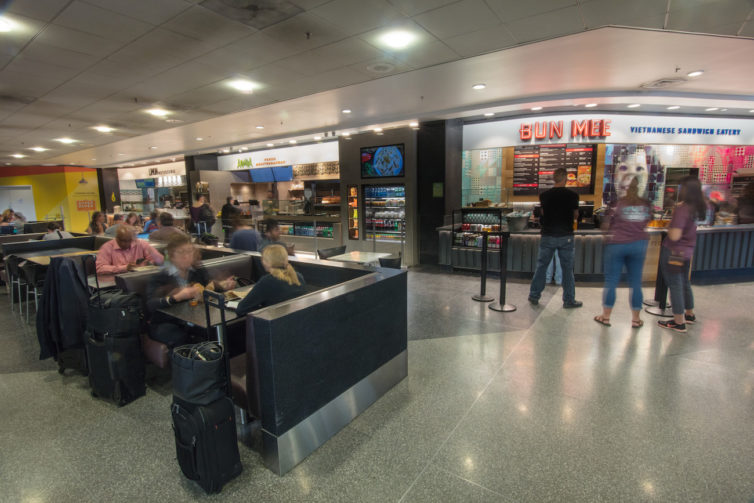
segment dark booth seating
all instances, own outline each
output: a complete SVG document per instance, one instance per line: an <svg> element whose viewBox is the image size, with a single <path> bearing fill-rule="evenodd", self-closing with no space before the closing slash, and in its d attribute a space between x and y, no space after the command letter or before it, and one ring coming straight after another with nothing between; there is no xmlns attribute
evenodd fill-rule
<svg viewBox="0 0 754 503"><path fill-rule="evenodd" d="M360 266L321 265L295 261L293 266L307 278L335 278L345 280L321 288L315 292L255 311L247 316L247 353L231 359L232 389L236 404L253 416L261 419L264 463L280 476L290 470L407 375L407 305L406 272L392 269L371 270Z"/></svg>
<svg viewBox="0 0 754 503"><path fill-rule="evenodd" d="M334 256L346 253L346 245L342 246L334 247L331 248L317 250L317 253L320 259L327 259Z"/></svg>

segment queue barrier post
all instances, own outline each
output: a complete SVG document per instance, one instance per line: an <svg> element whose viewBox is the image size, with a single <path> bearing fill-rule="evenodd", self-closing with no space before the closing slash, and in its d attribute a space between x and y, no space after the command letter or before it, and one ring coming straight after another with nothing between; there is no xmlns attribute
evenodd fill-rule
<svg viewBox="0 0 754 503"><path fill-rule="evenodd" d="M487 264L488 260L488 241L489 233L483 230L482 235L481 276L481 281L480 294L474 295L473 294L472 299L479 302L491 302L495 299L486 295Z"/></svg>
<svg viewBox="0 0 754 503"><path fill-rule="evenodd" d="M517 308L515 305L506 303L507 264L507 252L510 232L501 232L499 234L501 239L500 246L500 291L499 302L495 302L489 305L489 309L500 312L514 312Z"/></svg>

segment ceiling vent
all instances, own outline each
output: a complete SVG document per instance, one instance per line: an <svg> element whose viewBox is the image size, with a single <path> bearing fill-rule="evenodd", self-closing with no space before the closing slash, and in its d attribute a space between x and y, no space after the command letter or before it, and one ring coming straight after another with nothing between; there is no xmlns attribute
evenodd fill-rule
<svg viewBox="0 0 754 503"><path fill-rule="evenodd" d="M686 79L682 77L667 77L648 82L642 83L639 87L646 89L662 89L678 85L686 82Z"/></svg>
<svg viewBox="0 0 754 503"><path fill-rule="evenodd" d="M303 12L304 10L287 0L202 0L200 5L224 17L247 25L260 30L281 22Z"/></svg>
<svg viewBox="0 0 754 503"><path fill-rule="evenodd" d="M28 96L0 95L0 104L6 104L27 105L32 103L36 101L36 98Z"/></svg>
<svg viewBox="0 0 754 503"><path fill-rule="evenodd" d="M366 68L369 72L381 74L388 73L394 70L395 66L389 63L383 62L378 62L380 63L375 63L368 66Z"/></svg>

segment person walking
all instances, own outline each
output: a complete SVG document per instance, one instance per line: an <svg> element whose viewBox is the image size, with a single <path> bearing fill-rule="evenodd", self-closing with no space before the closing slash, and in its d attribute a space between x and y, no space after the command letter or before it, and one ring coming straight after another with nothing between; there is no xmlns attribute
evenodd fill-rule
<svg viewBox="0 0 754 503"><path fill-rule="evenodd" d="M578 215L579 197L577 193L565 187L568 172L563 168L558 168L553 172L554 187L540 194L541 212L540 220L541 228L541 236L538 254L537 265L530 288L528 300L532 305L537 305L545 287L546 273L548 266L557 250L563 274L562 285L563 290L562 299L564 308L580 308L584 303L575 299L575 282L573 269L574 259L574 241L573 230L574 222Z"/></svg>
<svg viewBox="0 0 754 503"><path fill-rule="evenodd" d="M596 322L609 327L611 313L616 300L616 289L625 265L630 291L630 303L632 314L631 328L639 328L644 325L640 315L643 300L642 291L642 274L649 236L645 228L651 218L651 206L649 201L639 196L639 178L633 175L626 175L620 184L627 185L626 195L618 201L610 216L608 233L605 250L605 283L603 293L603 312L593 318ZM630 182L625 181L628 176Z"/></svg>
<svg viewBox="0 0 754 503"><path fill-rule="evenodd" d="M694 299L689 280L690 261L696 244L696 233L697 221L705 218L707 208L699 179L694 176L688 176L681 180L678 201L674 209L667 235L663 242L660 253L660 268L664 279L670 291L670 297L673 315L673 319L657 322L660 327L683 333L687 331L686 324L692 324L696 322L694 311Z"/></svg>

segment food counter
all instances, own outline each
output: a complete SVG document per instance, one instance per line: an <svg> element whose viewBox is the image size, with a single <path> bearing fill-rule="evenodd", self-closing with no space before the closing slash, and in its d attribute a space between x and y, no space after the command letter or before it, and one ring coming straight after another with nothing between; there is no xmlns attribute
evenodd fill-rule
<svg viewBox="0 0 754 503"><path fill-rule="evenodd" d="M266 216L264 218L273 218L278 221L281 231L281 241L295 245L295 250L314 253L319 249L335 247L343 244L341 217L326 216L280 215ZM263 231L260 225L259 232Z"/></svg>

